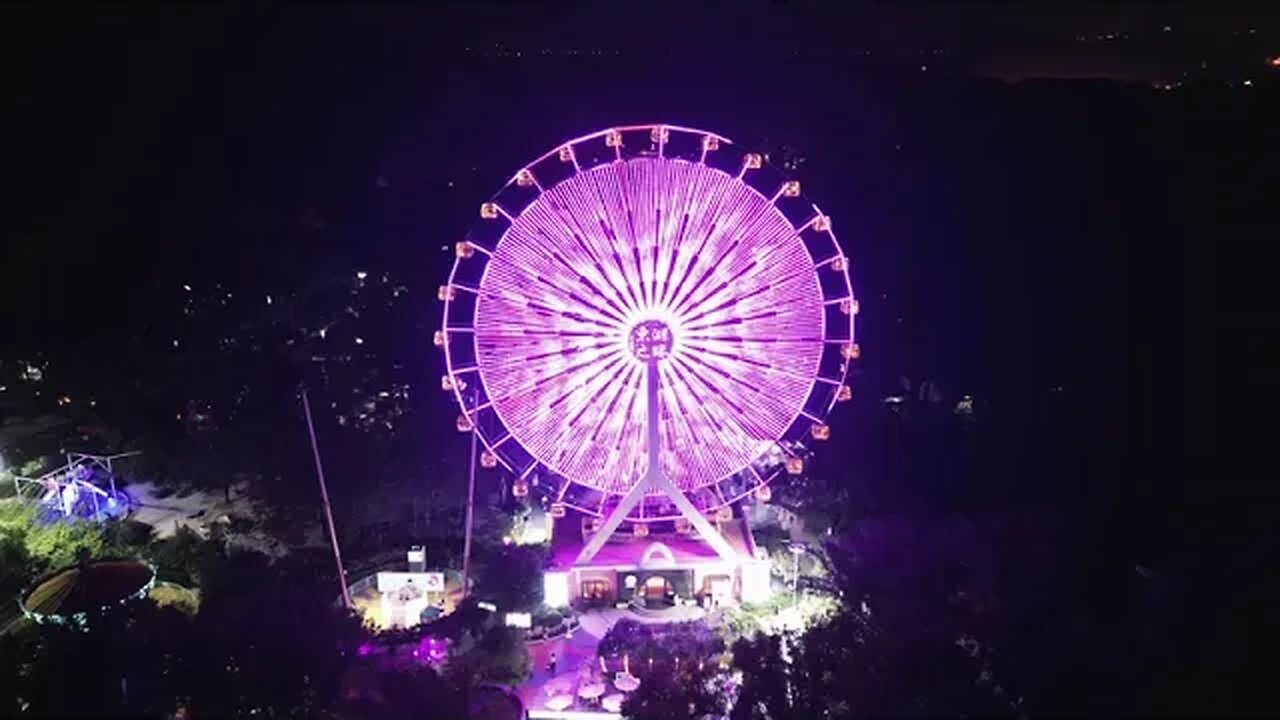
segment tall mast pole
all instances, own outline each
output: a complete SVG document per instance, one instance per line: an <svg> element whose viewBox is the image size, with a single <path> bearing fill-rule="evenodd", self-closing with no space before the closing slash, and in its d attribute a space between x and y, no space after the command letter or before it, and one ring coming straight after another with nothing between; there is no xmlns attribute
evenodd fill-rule
<svg viewBox="0 0 1280 720"><path fill-rule="evenodd" d="M307 391L304 385L301 392L305 415L319 483L323 505L337 569L340 586L345 607L349 609L353 606L342 561L328 494L310 408Z"/></svg>
<svg viewBox="0 0 1280 720"><path fill-rule="evenodd" d="M471 419L471 438L469 472L468 490L465 514L463 571L462 572L462 596L465 600L469 592L470 557L471 553L473 516L474 512L474 495L476 475L477 451L477 428ZM474 389L472 397L476 398ZM475 402L473 398L473 407Z"/></svg>
<svg viewBox="0 0 1280 720"><path fill-rule="evenodd" d="M659 384L658 357L649 357L647 364L646 390L647 408L647 452L648 466L645 477L646 483L653 483L661 477L660 456L659 395Z"/></svg>

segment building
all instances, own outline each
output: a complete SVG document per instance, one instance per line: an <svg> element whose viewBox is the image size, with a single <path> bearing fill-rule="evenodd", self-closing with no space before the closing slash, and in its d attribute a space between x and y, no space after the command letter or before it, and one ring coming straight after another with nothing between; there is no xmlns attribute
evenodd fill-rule
<svg viewBox="0 0 1280 720"><path fill-rule="evenodd" d="M598 519L571 513L555 522L551 545L552 566L544 575L544 599L551 606L628 602L651 608L692 601L706 605L764 601L770 594L769 562L763 550L756 548L748 521L724 509L713 525L728 546L728 556L698 535L698 531L688 523L657 522L616 532L593 554L582 552L599 526Z"/></svg>

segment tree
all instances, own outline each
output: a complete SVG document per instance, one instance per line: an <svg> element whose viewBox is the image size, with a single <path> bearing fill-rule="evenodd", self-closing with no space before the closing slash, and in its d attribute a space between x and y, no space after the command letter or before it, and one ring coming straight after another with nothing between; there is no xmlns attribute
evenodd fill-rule
<svg viewBox="0 0 1280 720"><path fill-rule="evenodd" d="M104 551L110 556L117 557L133 557L145 554L154 539L154 528L148 524L129 519L122 520L111 520L103 526Z"/></svg>
<svg viewBox="0 0 1280 720"><path fill-rule="evenodd" d="M475 687L485 682L491 682L507 685L518 685L530 676L531 662L522 636L516 629L490 622L482 626L470 628L451 646L447 674L459 687Z"/></svg>
<svg viewBox="0 0 1280 720"><path fill-rule="evenodd" d="M381 671L365 662L353 662L345 671L340 682L339 695L332 710L339 720L361 720L372 717L388 720L416 720L425 716L445 718L465 718L462 693L432 668L419 667L397 671Z"/></svg>
<svg viewBox="0 0 1280 720"><path fill-rule="evenodd" d="M742 673L742 683L738 698L731 715L732 720L752 720L763 716L776 720L788 720L794 716L788 694L790 683L790 670L782 655L781 646L782 636L757 634L753 637L740 639L733 646L734 667Z"/></svg>
<svg viewBox="0 0 1280 720"><path fill-rule="evenodd" d="M0 503L0 592L3 598L14 598L32 580L38 571L36 564L31 558L27 545L27 537L30 527L30 512L16 503Z"/></svg>
<svg viewBox="0 0 1280 720"><path fill-rule="evenodd" d="M200 575L207 581L205 597L194 619L182 611L141 600L90 616L86 632L59 625L30 625L18 637L6 637L0 647L1 696L0 710L9 710L8 697L30 713L80 717L92 715L159 716L171 713L180 702L199 716L315 716L333 706L343 671L367 636L359 619L332 604L330 592L309 576L282 571L255 553L210 554ZM75 678L75 692L67 692L67 678Z"/></svg>
<svg viewBox="0 0 1280 720"><path fill-rule="evenodd" d="M542 604L543 572L546 555L546 547L542 545L501 545L494 548L489 548L484 557L475 592L477 596L495 603L503 611L530 611Z"/></svg>
<svg viewBox="0 0 1280 720"><path fill-rule="evenodd" d="M184 614L142 600L90 615L87 631L56 624L30 625L4 638L0 650L0 697L33 715L83 717L107 714L125 716L160 716L172 710L174 697L190 679L185 669L190 624ZM75 678L74 692L68 692L67 678Z"/></svg>
<svg viewBox="0 0 1280 720"><path fill-rule="evenodd" d="M607 658L617 658L625 655L630 657L631 662L657 668L668 667L674 668L680 664L695 664L712 660L724 651L725 644L722 638L703 623L676 623L659 625L642 623L624 618L613 625L602 639L598 647L599 656Z"/></svg>
<svg viewBox="0 0 1280 720"><path fill-rule="evenodd" d="M156 541L148 548L146 555L155 565L160 578L188 585L196 584L202 559L217 552L217 548L213 547L188 527L183 526L171 537Z"/></svg>
<svg viewBox="0 0 1280 720"><path fill-rule="evenodd" d="M271 566L266 558L256 553L235 552L210 556L201 572L203 597L200 610L194 620L197 674L209 680L192 687L192 706L201 715L238 715L252 712L283 714L315 711L331 704L348 659L366 638L360 619L333 604L331 589L316 582L316 578L283 572Z"/></svg>
<svg viewBox="0 0 1280 720"><path fill-rule="evenodd" d="M64 520L33 527L27 538L27 549L32 558L41 562L46 570L57 569L74 563L80 555L87 552L90 557L98 557L102 555L104 545L100 527L92 522L83 520Z"/></svg>
<svg viewBox="0 0 1280 720"><path fill-rule="evenodd" d="M721 717L728 713L734 702L734 692L731 678L715 664L686 663L679 668L664 672L647 674L638 689L627 697L622 707L623 715L631 720L701 720L706 716Z"/></svg>

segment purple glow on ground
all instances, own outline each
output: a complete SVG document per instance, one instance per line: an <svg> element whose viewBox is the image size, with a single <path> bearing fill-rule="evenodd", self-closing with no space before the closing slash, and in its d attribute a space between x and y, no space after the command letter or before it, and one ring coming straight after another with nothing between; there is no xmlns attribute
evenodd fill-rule
<svg viewBox="0 0 1280 720"><path fill-rule="evenodd" d="M696 489L736 473L769 449L797 417L815 380L824 344L824 300L812 259L791 223L765 198L738 178L702 164L646 156L585 170L546 190L516 218L495 249L481 282L474 326L479 369L494 408L516 440L538 460L571 480L610 492L626 492L646 471L644 363L632 350L633 329L658 320L671 332L660 344L667 356L661 361L662 471L684 491Z"/></svg>
<svg viewBox="0 0 1280 720"><path fill-rule="evenodd" d="M429 635L423 637L414 651L414 656L433 665L437 665L443 662L447 655L448 644L447 640L441 639Z"/></svg>

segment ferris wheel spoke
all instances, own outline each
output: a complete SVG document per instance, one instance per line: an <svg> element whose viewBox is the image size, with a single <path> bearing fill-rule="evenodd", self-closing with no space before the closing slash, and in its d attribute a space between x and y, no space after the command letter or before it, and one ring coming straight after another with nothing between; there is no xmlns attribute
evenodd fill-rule
<svg viewBox="0 0 1280 720"><path fill-rule="evenodd" d="M527 363L538 363L545 360L556 358L562 358L593 350L606 348L614 343L598 343L593 345L579 346L555 347L539 352L528 354L523 356L519 359Z"/></svg>
<svg viewBox="0 0 1280 720"><path fill-rule="evenodd" d="M755 298L769 294L763 301L775 306L782 302L804 302L812 286L811 281L813 273L811 267L793 271L776 278L760 277L759 273L766 266L757 262L739 275L736 282L728 281L722 284L697 303L693 304L682 318L682 323L688 324L718 312L751 305ZM719 302L714 307L703 309L712 302ZM734 293L734 287L748 288Z"/></svg>
<svg viewBox="0 0 1280 720"><path fill-rule="evenodd" d="M555 395L548 398L550 409L555 409L588 386L581 381L591 378L598 378L601 372L606 372L615 364L622 361L620 353L610 352L595 357L591 357L579 362L557 370L554 380L547 380L548 386L554 388Z"/></svg>
<svg viewBox="0 0 1280 720"><path fill-rule="evenodd" d="M663 261L659 266L656 261L657 269L655 273L661 279L655 287L655 295L658 299L659 305L664 304L671 289L670 280L679 256L679 250L683 243L688 227L689 218L687 213L681 216L675 235L668 244L670 246L664 254L659 248L658 252L662 254Z"/></svg>
<svg viewBox="0 0 1280 720"><path fill-rule="evenodd" d="M796 305L796 300L789 300L776 305L737 310L746 310L746 314L722 316L718 318L705 318L703 323L687 327L691 333L703 329L729 327L733 325L744 325L744 327L760 329L768 328L785 333L790 324L787 320L805 319L805 313L796 313L792 306Z"/></svg>
<svg viewBox="0 0 1280 720"><path fill-rule="evenodd" d="M695 272L709 245L724 233L724 227L718 222L728 197L727 193L722 192L724 179L713 175L701 174L702 181L689 191L685 214L687 218L688 231L692 236L701 238L697 248L691 252L684 254L684 265L678 271L681 277L672 287L671 292L663 297L663 305L673 307L681 297L681 292L687 279ZM712 197L711 202L705 199L708 195ZM677 259L682 255L677 252ZM673 266L673 273L677 271Z"/></svg>
<svg viewBox="0 0 1280 720"><path fill-rule="evenodd" d="M677 311L687 316L697 308L713 302L721 302L721 307L725 307L734 302L739 296L732 295L736 288L745 287L753 287L762 292L778 292L777 288L796 273L783 274L781 278L777 277L774 265L766 254L762 253L760 258L750 258L737 267L728 267L723 264L723 259L709 267L699 282L694 285L694 290L677 307ZM713 285L706 281L713 275L720 281ZM739 247L736 242L727 249L726 255ZM771 274L767 277L762 276L767 269ZM695 291L700 293L695 297Z"/></svg>
<svg viewBox="0 0 1280 720"><path fill-rule="evenodd" d="M534 325L542 325L541 319L547 317L560 317L583 324L608 330L614 329L615 325L604 320L586 316L574 311L558 308L532 300L525 300L524 304L507 303L505 308L508 319L521 318Z"/></svg>
<svg viewBox="0 0 1280 720"><path fill-rule="evenodd" d="M605 381L583 406L577 416L585 421L587 442L597 447L609 448L614 446L608 440L616 442L620 438L626 419L615 414L623 399L638 394L638 380L632 367L621 367ZM569 425L577 425L577 417Z"/></svg>
<svg viewBox="0 0 1280 720"><path fill-rule="evenodd" d="M564 287L564 283L555 281L555 279L566 280L565 273L539 272L524 272L517 277L504 277L501 282L504 290L512 296L519 297L531 302L555 299L562 307L592 314L596 319L610 324L615 323L621 319L614 311ZM575 271L571 276L575 280L578 276ZM528 263L525 267L537 266L533 263Z"/></svg>
<svg viewBox="0 0 1280 720"><path fill-rule="evenodd" d="M706 429L722 438L732 434L737 424L732 414L724 413L716 414L710 409L727 403L731 408L736 408L735 403L725 395L723 385L715 383L697 368L687 363L672 363L673 374L691 397L696 398L696 414L689 417L698 417L697 426ZM688 424L692 432L694 425L691 420Z"/></svg>
<svg viewBox="0 0 1280 720"><path fill-rule="evenodd" d="M703 345L696 345L696 351L705 356L708 361L737 373L755 372L783 376L774 380L781 382L787 380L798 382L811 377L822 354L822 344L817 342L804 343L739 345L729 343L718 345L714 351Z"/></svg>
<svg viewBox="0 0 1280 720"><path fill-rule="evenodd" d="M633 284L641 308L651 307L650 297L647 291L649 286L649 270L643 261L644 249L641 242L642 238L653 238L652 229L647 225L648 215L644 211L651 197L651 189L643 176L637 178L623 166L620 175L623 187L618 208L626 235L621 250L627 254L635 269Z"/></svg>
<svg viewBox="0 0 1280 720"><path fill-rule="evenodd" d="M732 372L716 363L710 362L700 357L692 355L688 357L691 366L695 365L707 370L728 381L721 392L722 397L737 412L739 417L752 417L756 421L766 417L777 420L776 410L781 400L778 396L779 389L776 384L764 383L754 383L742 374ZM753 405L754 416L743 409L748 404Z"/></svg>
<svg viewBox="0 0 1280 720"><path fill-rule="evenodd" d="M549 436L552 447L570 448L562 463L567 467L573 466L577 470L605 474L618 473L620 469L612 466L605 458L600 457L601 453L607 453L608 444L590 440L583 441L584 435L589 432L591 436L618 430L626 419L605 414L599 404L605 397L604 390L613 384L615 397L603 406L608 408L625 396L638 394L637 385L633 380L633 368L621 363L611 372L598 373L596 381L589 386L585 386L573 398L575 404L566 407L561 422L557 423L557 431Z"/></svg>
<svg viewBox="0 0 1280 720"><path fill-rule="evenodd" d="M576 429L583 417L601 397L601 393L608 387L611 381L615 380L629 369L620 356L604 366L594 371L590 379L578 386L570 389L564 396L567 400L565 411L566 415L564 428L566 432Z"/></svg>
<svg viewBox="0 0 1280 720"><path fill-rule="evenodd" d="M530 280L517 287L505 288L503 295L493 294L482 295L480 301L494 306L501 311L504 317L511 313L523 317L529 315L530 310L534 311L535 317L526 319L533 323L540 324L537 319L538 314L544 317L557 316L565 317L595 326L610 329L617 327L617 321L611 321L610 316L598 314L591 306L577 302L572 294L565 294L558 290L539 293L539 288L546 287L541 283Z"/></svg>
<svg viewBox="0 0 1280 720"><path fill-rule="evenodd" d="M610 337L612 333L596 330L575 330L555 328L526 328L521 330L519 334L511 337L532 338L551 338L555 337L566 338L603 338Z"/></svg>
<svg viewBox="0 0 1280 720"><path fill-rule="evenodd" d="M660 186L651 201L653 213L654 231L652 236L654 240L649 253L649 296L651 304L655 306L659 305L660 289L667 275L666 260L668 256L664 249L677 246L668 236L681 224L675 211L679 196L673 189L679 186L677 166L663 164L658 174Z"/></svg>
<svg viewBox="0 0 1280 720"><path fill-rule="evenodd" d="M681 297L681 293L685 284L696 270L698 259L703 253L717 228L713 226L705 232L697 250L690 254L687 262L682 269L680 278L674 285L668 298L664 300L664 304L669 307L673 307L677 299Z"/></svg>
<svg viewBox="0 0 1280 720"><path fill-rule="evenodd" d="M717 307L688 320L682 327L686 333L736 326L751 330L761 335L786 337L801 322L810 327L818 317L810 307L795 299L775 298L767 304L752 302L754 295L748 295L741 306Z"/></svg>
<svg viewBox="0 0 1280 720"><path fill-rule="evenodd" d="M600 305L576 293L569 293L571 297L586 305L593 307L598 313L615 321L621 321L626 313L614 300L605 294L583 274L582 269L576 266L558 252L552 252L548 255L555 259L564 272L563 279L575 281L583 285L593 293L595 297L604 301L604 306Z"/></svg>
<svg viewBox="0 0 1280 720"><path fill-rule="evenodd" d="M689 312L697 312L693 315L685 315L680 318L683 326L687 328L694 329L688 324L695 322L715 313L733 308L745 303L756 297L771 291L773 287L766 285L761 285L739 295L731 296L715 306L708 309L702 309L700 305L704 305L718 293L719 289L711 293L706 301L690 308ZM734 280L725 280L720 289L727 288Z"/></svg>
<svg viewBox="0 0 1280 720"><path fill-rule="evenodd" d="M626 311L611 298L606 295L592 280L585 275L580 273L578 277L579 282L598 297L602 298L609 306L612 312L612 317L620 322L625 318Z"/></svg>
<svg viewBox="0 0 1280 720"><path fill-rule="evenodd" d="M626 291L627 283L626 276L616 264L616 249L601 218L606 211L602 202L589 205L577 194L562 194L559 207L555 212L565 226L573 229L571 235L577 243L592 259L590 266L599 271L602 280L615 294L615 302L629 311L634 311L636 307L634 300ZM615 261L611 267L610 260Z"/></svg>
<svg viewBox="0 0 1280 720"><path fill-rule="evenodd" d="M612 260L612 266L622 280L621 285L626 294L631 307L638 309L645 307L642 300L637 294L634 280L627 280L629 270L623 257L628 251L619 240L615 230L602 219L601 226L602 237L607 239L611 247L610 259Z"/></svg>
<svg viewBox="0 0 1280 720"><path fill-rule="evenodd" d="M621 299L621 294L605 272L600 258L583 238L584 229L575 216L562 212L560 203L556 203L553 196L550 210L541 210L530 214L531 223L536 223L535 231L540 240L540 245L551 250L571 274L585 279L592 269L598 270L599 274L596 282L589 284L607 304L614 308L618 315L625 316L627 312ZM554 239L572 237L574 242L565 249L570 251L576 246L590 262L570 262L561 254L553 250L560 244ZM602 285L610 288L611 294L600 291Z"/></svg>
<svg viewBox="0 0 1280 720"><path fill-rule="evenodd" d="M717 270L719 266L725 259L738 246L739 242L734 241L720 253L714 262L708 264L694 284L690 292L682 299L673 304L673 312L678 316L683 314L693 298L697 288L702 287Z"/></svg>
<svg viewBox="0 0 1280 720"><path fill-rule="evenodd" d="M718 438L724 439L731 436L733 423L730 417L718 417L711 412L712 404L706 401L716 394L716 389L694 370L683 364L672 362L671 367L672 389L680 408L680 413L675 422L684 425L682 436L690 440L687 450L700 457L698 465L705 467L717 465L718 461L710 456L705 436L709 433ZM692 402L686 404L681 400L682 396L688 396Z"/></svg>
<svg viewBox="0 0 1280 720"><path fill-rule="evenodd" d="M649 299L653 305L660 306L664 302L670 276L689 221L689 210L693 195L688 189L690 177L689 168L680 164L661 164L651 172L651 192L643 207L644 213L652 210L654 243L650 254Z"/></svg>
<svg viewBox="0 0 1280 720"><path fill-rule="evenodd" d="M696 427L692 419L686 422L691 437L700 437L711 432L718 443L701 443L708 447L716 447L729 450L729 456L738 455L748 435L742 423L750 420L741 413L726 413L719 417L713 416L708 408L714 406L706 400L720 396L717 405L726 400L723 389L697 370L686 363L673 363L673 376L690 396L697 399L694 406L698 409L696 414L691 413L688 417L698 419ZM706 457L701 464L705 467L718 466L724 474L730 471L718 457ZM729 400L730 407L736 406ZM710 450L702 450L704 454Z"/></svg>
<svg viewBox="0 0 1280 720"><path fill-rule="evenodd" d="M750 274L753 268L758 267L758 260L746 253L744 244L749 238L753 244L766 246L771 241L767 233L757 232L756 227L762 220L758 213L754 219L744 230L722 237L722 246L715 260L708 263L699 278L684 296L675 299L672 306L677 314L685 314L692 307L707 301L709 297L729 286L734 281ZM710 285L711 278L721 281L717 284ZM745 268L736 263L739 257Z"/></svg>
<svg viewBox="0 0 1280 720"><path fill-rule="evenodd" d="M527 449L550 460L550 453L559 452L563 455L573 449L574 445L565 445L561 441L567 433L575 428L566 420L575 411L571 401L576 394L580 395L588 391L581 386L576 386L565 389L563 381L546 381L546 375L542 375L540 381L526 394L512 397L505 403L507 413L529 425L540 428L539 433L527 435ZM566 457L560 457L554 465L561 466ZM601 368L606 373L611 368L607 365Z"/></svg>
<svg viewBox="0 0 1280 720"><path fill-rule="evenodd" d="M773 346L819 346L826 341L820 336L808 336L778 337L774 336L762 337L754 337L742 335L687 335L685 341L691 345L695 344L699 347L705 347L704 343L712 343L724 346L739 346L748 347L756 345Z"/></svg>
<svg viewBox="0 0 1280 720"><path fill-rule="evenodd" d="M625 195L622 191L622 181L616 166L606 166L586 175L592 179L592 196L597 204L590 216L596 216L599 229L598 237L604 241L604 245L609 249L608 256L613 262L613 268L617 273L619 284L627 294L631 308L638 310L644 307L642 300L636 294L636 278L632 277L630 269L624 264L623 256L632 244L626 241L631 238L620 239L617 230L620 225L620 221L626 219L625 204Z"/></svg>
<svg viewBox="0 0 1280 720"><path fill-rule="evenodd" d="M617 385L601 416L602 422L598 424L591 436L593 441L599 441L601 432L604 427L604 420L617 417L616 413L625 395L633 398L637 394L639 380L638 376L639 372L637 368L632 367L628 369L627 375ZM624 422L627 416L623 415Z"/></svg>
<svg viewBox="0 0 1280 720"><path fill-rule="evenodd" d="M793 365L806 366L813 364L807 357L795 361L773 358L766 360L753 358L749 354L719 351L706 346L698 347L705 355L715 358L726 367L736 367L739 374L753 369L771 376L777 376L802 383L810 382L810 376L797 370ZM822 344L818 341L803 344L799 349L804 350L814 350ZM808 353L815 356L820 355L820 351Z"/></svg>
<svg viewBox="0 0 1280 720"><path fill-rule="evenodd" d="M509 366L509 370L496 377L522 377L539 373L556 373L579 372L593 363L606 362L622 353L615 342L584 343L576 345L542 341L535 343L520 342L518 338L510 338L507 342L497 339L480 346L482 361L500 356L505 366Z"/></svg>

